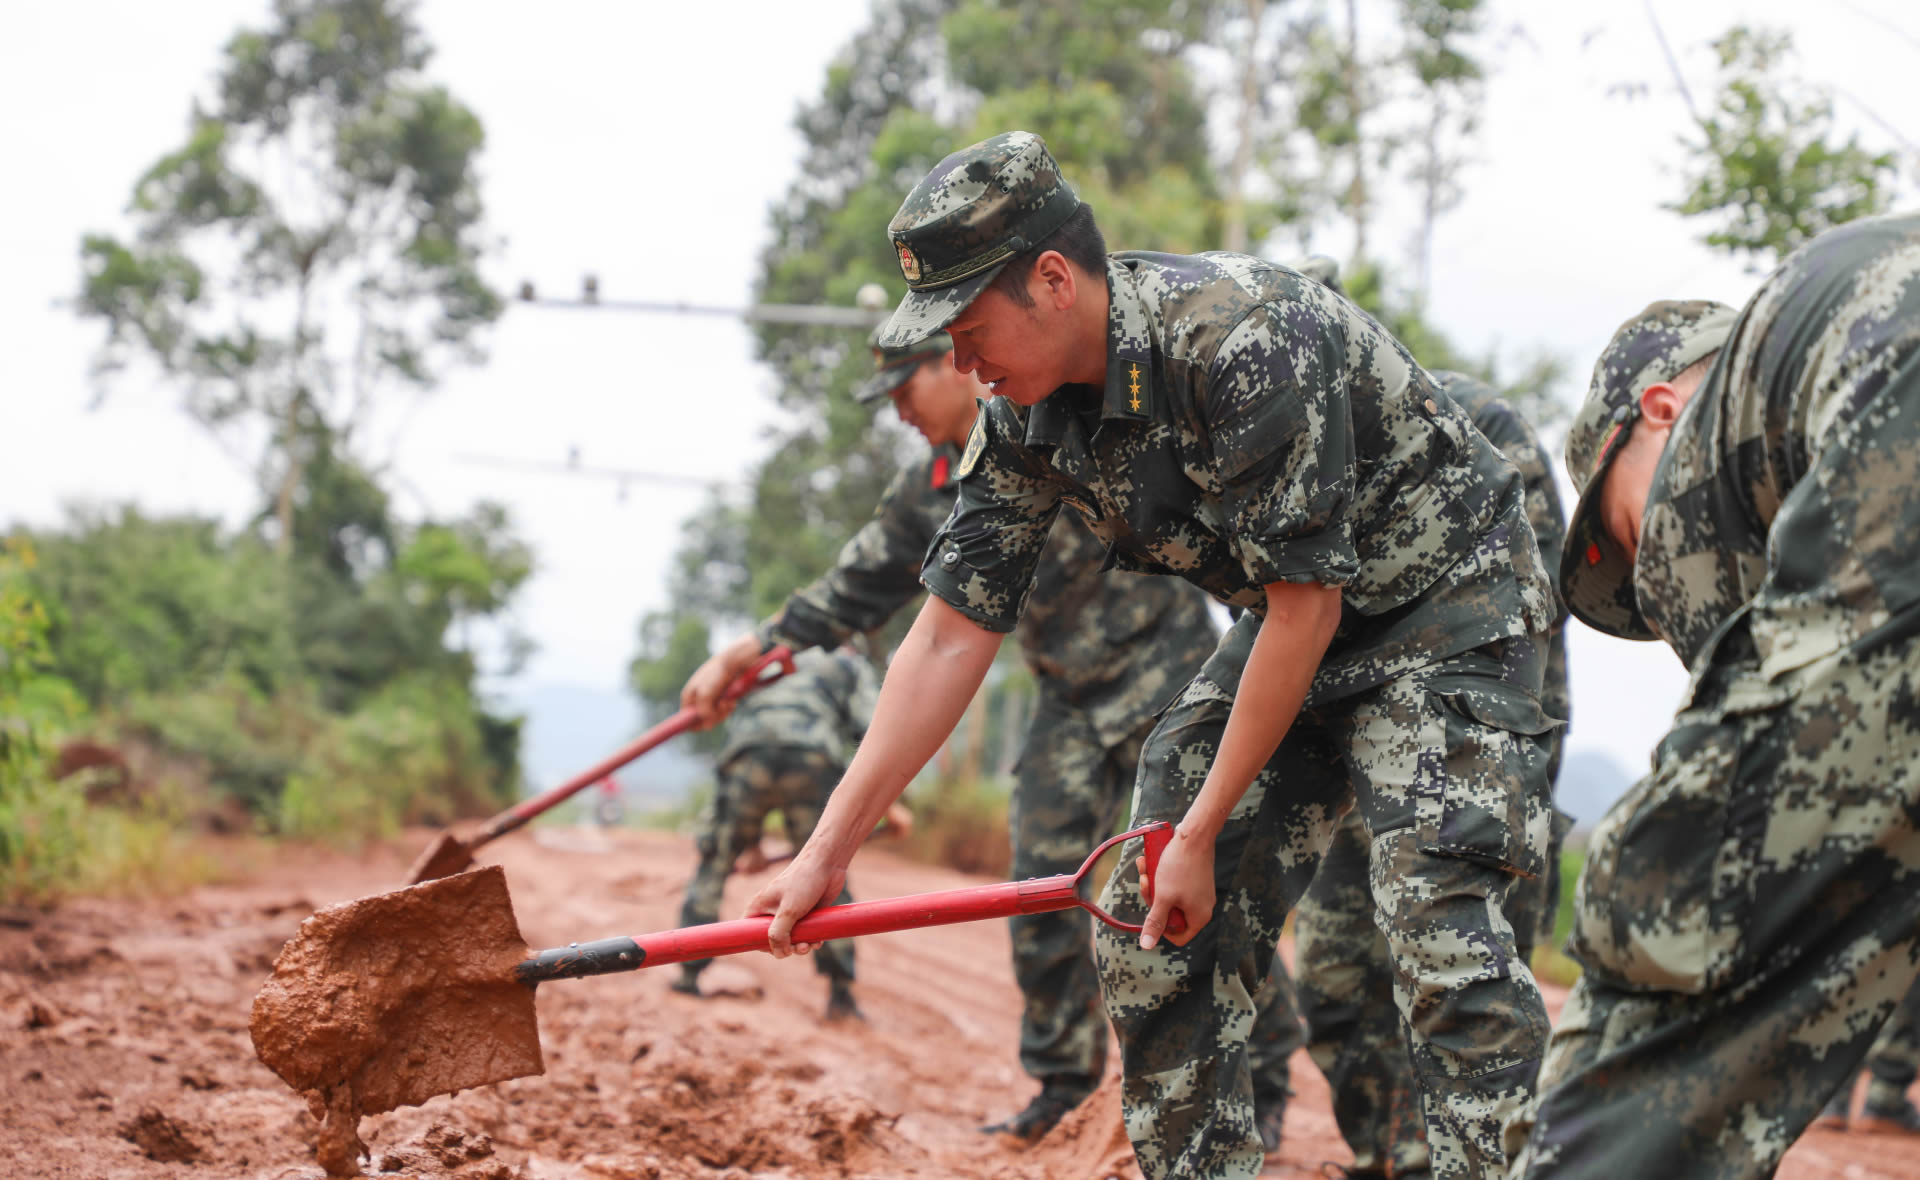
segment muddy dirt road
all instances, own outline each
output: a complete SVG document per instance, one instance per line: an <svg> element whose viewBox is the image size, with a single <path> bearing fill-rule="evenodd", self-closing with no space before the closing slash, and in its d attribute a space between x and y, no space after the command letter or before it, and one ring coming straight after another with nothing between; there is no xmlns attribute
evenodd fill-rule
<svg viewBox="0 0 1920 1180"><path fill-rule="evenodd" d="M538 1005L548 1073L365 1120L374 1174L448 1180L741 1180L751 1177L967 1177L997 1180L1090 1180L1132 1172L1110 1087L1036 1148L1018 1152L976 1133L976 1125L1022 1106L1032 1090L1014 1055L1019 998L1011 980L1004 922L867 938L858 952L865 1025L821 1026L826 987L807 964L747 955L715 965L702 982L727 994L697 999L669 991L674 968L542 986ZM253 882L157 903L75 901L50 914L0 912L0 1175L51 1180L311 1180L322 1175L312 1156L315 1125L301 1101L255 1060L247 1035L248 1007L283 940L317 906L398 886L424 832L408 844L356 858L290 852ZM693 855L686 842L655 833L555 830L499 841L480 859L506 865L522 932L535 947L671 926ZM1781 1176L1920 1179L1920 1140L1813 1132L1793 1150ZM1333 1125L1324 1081L1301 1053L1283 1150L1269 1161L1267 1176L1319 1176L1322 1162L1349 1160ZM874 897L970 884L975 880L868 849L855 864L855 895ZM735 878L728 905L737 906L758 878Z"/></svg>

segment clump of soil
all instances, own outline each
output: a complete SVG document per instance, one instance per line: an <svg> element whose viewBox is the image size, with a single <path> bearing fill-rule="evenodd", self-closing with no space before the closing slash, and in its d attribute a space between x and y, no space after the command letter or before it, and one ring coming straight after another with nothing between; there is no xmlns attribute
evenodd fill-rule
<svg viewBox="0 0 1920 1180"><path fill-rule="evenodd" d="M375 1175L382 1177L406 1177L412 1180L525 1180L526 1172L494 1157L494 1144L487 1135L466 1132L443 1123L436 1123L412 1141L381 1153Z"/></svg>
<svg viewBox="0 0 1920 1180"><path fill-rule="evenodd" d="M365 1148L358 1136L359 1118L468 1088L544 1072L532 990L515 981L512 969L530 953L520 935L501 868L493 866L406 889L327 907L305 920L275 961L273 974L253 1001L249 1029L256 1053L283 1081L304 1095L321 1128L317 1155L330 1175L353 1176Z"/></svg>
<svg viewBox="0 0 1920 1180"><path fill-rule="evenodd" d="M151 1159L167 1163L192 1163L202 1158L202 1148L189 1134L185 1126L154 1107L144 1107L135 1118L120 1128L121 1137L133 1142Z"/></svg>
<svg viewBox="0 0 1920 1180"><path fill-rule="evenodd" d="M1138 1180L1141 1174L1124 1127L1120 1097L1121 1075L1110 1071L1100 1086L1028 1151L1022 1162L1032 1176L1056 1180Z"/></svg>

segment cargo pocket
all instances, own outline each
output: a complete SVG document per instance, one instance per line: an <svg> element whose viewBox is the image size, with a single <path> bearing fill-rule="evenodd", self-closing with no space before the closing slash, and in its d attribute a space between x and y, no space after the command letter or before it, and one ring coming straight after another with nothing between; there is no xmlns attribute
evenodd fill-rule
<svg viewBox="0 0 1920 1180"><path fill-rule="evenodd" d="M1545 788L1549 751L1544 737L1559 724L1544 713L1536 699L1522 689L1492 681L1477 680L1469 687L1428 686L1428 696L1444 726L1444 748L1421 755L1432 762L1417 813L1417 835L1423 852L1466 858L1530 878L1543 873L1552 817Z"/></svg>
<svg viewBox="0 0 1920 1180"><path fill-rule="evenodd" d="M1724 723L1678 725L1658 746L1653 774L1636 785L1594 828L1577 892L1569 953L1605 982L1630 991L1669 991L1692 994L1718 987L1733 974L1740 956L1746 882L1733 872L1728 844L1729 808L1739 752L1738 726Z"/></svg>

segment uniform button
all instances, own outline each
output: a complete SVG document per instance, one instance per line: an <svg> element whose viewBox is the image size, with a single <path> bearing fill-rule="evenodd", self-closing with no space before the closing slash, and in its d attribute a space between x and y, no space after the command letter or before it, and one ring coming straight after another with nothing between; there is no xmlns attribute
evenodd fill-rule
<svg viewBox="0 0 1920 1180"><path fill-rule="evenodd" d="M1424 404L1425 408L1428 413L1437 413L1438 409L1437 402L1430 398L1425 400Z"/></svg>
<svg viewBox="0 0 1920 1180"><path fill-rule="evenodd" d="M955 551L950 550L942 556L941 561L944 566L950 567L956 565L960 559L960 555Z"/></svg>

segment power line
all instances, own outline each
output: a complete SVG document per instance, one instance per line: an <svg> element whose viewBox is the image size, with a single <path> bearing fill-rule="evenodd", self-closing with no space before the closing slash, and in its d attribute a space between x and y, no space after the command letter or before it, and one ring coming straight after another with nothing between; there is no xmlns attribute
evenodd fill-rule
<svg viewBox="0 0 1920 1180"><path fill-rule="evenodd" d="M540 296L531 282L520 283L517 302L542 308L712 316L757 322L870 329L886 318L890 300L884 289L877 284L867 284L856 297L861 306L849 307L820 304L759 303L742 306L703 305L680 301L616 300L601 298L596 277L588 274L582 280L582 293L577 299Z"/></svg>
<svg viewBox="0 0 1920 1180"><path fill-rule="evenodd" d="M719 490L730 485L731 480L654 470L581 465L575 452L564 462L525 459L516 457L465 453L453 455L455 461L463 464L536 474L605 479L616 481L623 491L629 483L646 483Z"/></svg>

